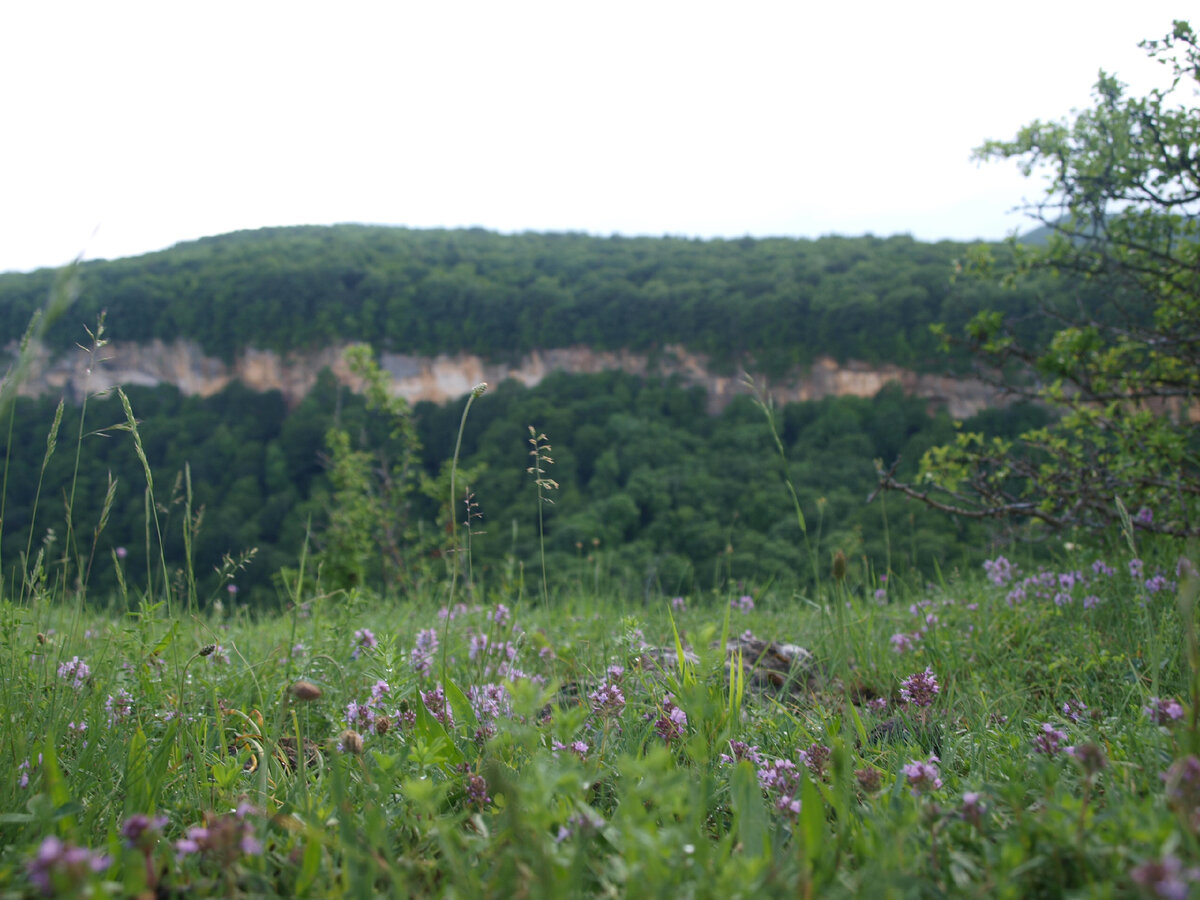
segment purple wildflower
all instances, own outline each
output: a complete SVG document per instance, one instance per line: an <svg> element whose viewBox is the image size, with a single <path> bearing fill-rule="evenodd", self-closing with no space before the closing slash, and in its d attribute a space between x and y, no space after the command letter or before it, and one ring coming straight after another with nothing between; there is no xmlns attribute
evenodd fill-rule
<svg viewBox="0 0 1200 900"><path fill-rule="evenodd" d="M990 581L997 586L1004 586L1016 576L1018 569L1002 555L993 560L985 560L983 566Z"/></svg>
<svg viewBox="0 0 1200 900"><path fill-rule="evenodd" d="M730 740L730 754L721 754L720 759L723 764L730 765L743 759L748 760L756 766L763 766L764 760L757 745L749 745L743 741Z"/></svg>
<svg viewBox="0 0 1200 900"><path fill-rule="evenodd" d="M1083 715L1088 709L1087 705L1080 701L1067 701L1063 703L1061 710L1063 717L1073 723L1078 723Z"/></svg>
<svg viewBox="0 0 1200 900"><path fill-rule="evenodd" d="M415 671L422 677L428 677L432 669L433 658L439 646L437 634L434 629L425 629L418 632L414 647L410 653L410 663Z"/></svg>
<svg viewBox="0 0 1200 900"><path fill-rule="evenodd" d="M1033 743L1035 752L1051 756L1057 755L1062 750L1062 742L1067 739L1067 734L1060 730L1055 729L1051 723L1043 723L1041 727L1041 733L1035 736Z"/></svg>
<svg viewBox="0 0 1200 900"><path fill-rule="evenodd" d="M986 807L982 802L980 793L974 792L964 792L960 809L960 815L973 826L977 828L981 826Z"/></svg>
<svg viewBox="0 0 1200 900"><path fill-rule="evenodd" d="M915 641L920 639L920 633L907 633L897 632L891 636L890 641L893 650L897 653L904 653L911 649Z"/></svg>
<svg viewBox="0 0 1200 900"><path fill-rule="evenodd" d="M606 682L589 695L593 712L603 717L619 716L625 705L625 697L619 686Z"/></svg>
<svg viewBox="0 0 1200 900"><path fill-rule="evenodd" d="M1145 581L1145 588L1147 593L1151 594L1170 589L1171 585L1164 575L1160 573L1150 578Z"/></svg>
<svg viewBox="0 0 1200 900"><path fill-rule="evenodd" d="M798 750L798 757L801 763L817 778L823 778L832 755L831 747L814 743L806 749Z"/></svg>
<svg viewBox="0 0 1200 900"><path fill-rule="evenodd" d="M1092 564L1091 568L1093 573L1097 575L1102 575L1106 577L1111 577L1115 574L1115 570L1101 559L1097 559Z"/></svg>
<svg viewBox="0 0 1200 900"><path fill-rule="evenodd" d="M940 760L937 756L931 755L927 761L914 760L902 767L902 772L912 787L912 792L914 796L936 790L941 788L943 784L937 764Z"/></svg>
<svg viewBox="0 0 1200 900"><path fill-rule="evenodd" d="M667 693L664 697L663 708L664 714L655 722L656 733L668 743L686 736L688 720L685 712L674 704L672 695Z"/></svg>
<svg viewBox="0 0 1200 900"><path fill-rule="evenodd" d="M935 697L940 691L940 686L931 667L927 667L923 672L913 674L903 681L900 691L901 698L908 704L919 707L927 707L931 705Z"/></svg>
<svg viewBox="0 0 1200 900"><path fill-rule="evenodd" d="M732 608L744 613L748 613L754 610L755 606L754 600L751 595L742 595L736 599L731 599L730 604Z"/></svg>
<svg viewBox="0 0 1200 900"><path fill-rule="evenodd" d="M30 880L43 894L50 896L56 893L66 896L75 895L92 874L105 871L112 863L107 856L86 848L64 843L53 835L45 838L33 859L27 861L26 870Z"/></svg>
<svg viewBox="0 0 1200 900"><path fill-rule="evenodd" d="M679 612L686 611L686 600L682 597L675 597L671 599L671 606L674 611Z"/></svg>
<svg viewBox="0 0 1200 900"><path fill-rule="evenodd" d="M376 636L369 628L363 628L355 631L353 637L353 648L351 656L352 659L357 659L364 650L370 650L376 647L378 643Z"/></svg>
<svg viewBox="0 0 1200 900"><path fill-rule="evenodd" d="M86 683L90 676L90 667L76 655L69 661L59 665L57 673L60 678L71 682L71 686L77 690L81 689Z"/></svg>
<svg viewBox="0 0 1200 900"><path fill-rule="evenodd" d="M1130 870L1130 878L1137 885L1153 895L1168 900L1186 900L1189 893L1188 883L1200 879L1200 871L1194 868L1184 869L1178 857L1167 855L1158 860L1148 860Z"/></svg>
<svg viewBox="0 0 1200 900"><path fill-rule="evenodd" d="M452 729L455 724L454 716L441 685L439 684L432 690L425 692L421 692L422 701L433 718L440 722L448 729Z"/></svg>
<svg viewBox="0 0 1200 900"><path fill-rule="evenodd" d="M1157 725L1168 725L1181 719L1185 713L1181 704L1175 698L1165 698L1151 697L1148 705L1143 708L1143 712Z"/></svg>
<svg viewBox="0 0 1200 900"><path fill-rule="evenodd" d="M1133 518L1134 524L1143 527L1147 527L1153 524L1154 517L1153 512L1149 507L1142 506L1138 511Z"/></svg>
<svg viewBox="0 0 1200 900"><path fill-rule="evenodd" d="M119 689L117 694L108 696L105 705L109 727L115 726L118 722L127 720L132 715L132 695L124 689Z"/></svg>
<svg viewBox="0 0 1200 900"><path fill-rule="evenodd" d="M1132 558L1128 564L1128 570L1131 578L1136 579L1142 579L1144 568L1143 560L1139 558Z"/></svg>
<svg viewBox="0 0 1200 900"><path fill-rule="evenodd" d="M485 779L479 775L470 775L467 780L466 789L466 795L468 803L475 806L480 807L486 806L492 802L492 798L487 793L488 787Z"/></svg>
<svg viewBox="0 0 1200 900"><path fill-rule="evenodd" d="M511 610L505 605L500 602L490 616L490 619L497 625L502 627L511 621Z"/></svg>
<svg viewBox="0 0 1200 900"><path fill-rule="evenodd" d="M151 848L161 835L161 831L168 823L167 817L163 816L150 817L141 813L135 813L126 820L121 829L121 835L125 840L127 847L137 847L147 850Z"/></svg>

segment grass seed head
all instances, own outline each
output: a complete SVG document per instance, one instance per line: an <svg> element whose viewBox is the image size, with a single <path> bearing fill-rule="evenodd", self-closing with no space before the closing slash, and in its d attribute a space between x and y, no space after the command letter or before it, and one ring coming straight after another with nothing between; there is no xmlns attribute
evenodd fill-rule
<svg viewBox="0 0 1200 900"><path fill-rule="evenodd" d="M298 700L306 702L310 702L318 699L323 695L320 689L317 685L305 680L298 680L289 689L291 694Z"/></svg>

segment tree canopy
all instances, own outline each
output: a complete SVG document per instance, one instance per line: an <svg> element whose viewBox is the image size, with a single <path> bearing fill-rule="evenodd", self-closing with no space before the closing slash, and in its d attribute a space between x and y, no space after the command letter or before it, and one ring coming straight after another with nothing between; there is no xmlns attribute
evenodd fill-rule
<svg viewBox="0 0 1200 900"><path fill-rule="evenodd" d="M1102 71L1094 89L1094 106L1062 121L1031 123L1010 141L989 141L976 151L981 160L1016 160L1026 175L1045 174L1046 194L1028 210L1049 234L1044 246L1013 245L1004 259L986 248L972 258L973 273L1025 290L1053 275L1070 290L1041 297L1040 312L1055 328L1046 340L1033 341L1014 332L1012 311L982 311L968 324L961 342L1009 392L1047 404L1061 414L1053 424L1028 431L1015 441L989 440L969 431L927 455L919 481L907 484L882 471L881 483L949 511L972 517L1014 516L1037 519L1052 526L1104 527L1134 510L1140 528L1175 535L1200 535L1200 235L1200 109L1194 103L1200 83L1200 49L1190 24L1178 20L1165 38L1140 45L1169 72L1167 86L1133 98L1116 78Z"/></svg>

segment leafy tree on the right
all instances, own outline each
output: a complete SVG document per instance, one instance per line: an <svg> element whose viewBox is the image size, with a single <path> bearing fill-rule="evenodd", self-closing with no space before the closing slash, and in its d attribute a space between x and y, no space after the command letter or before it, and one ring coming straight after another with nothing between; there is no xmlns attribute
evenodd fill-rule
<svg viewBox="0 0 1200 900"><path fill-rule="evenodd" d="M1011 141L989 141L975 151L978 160L1016 160L1025 176L1046 173L1045 195L1026 209L1049 233L1044 245L1009 241L1009 258L999 262L991 248L978 248L964 267L971 274L1037 290L1052 278L1067 280L1070 302L1044 302L1040 314L1053 318L1053 334L1048 341L1031 340L1027 323L1011 321L997 311L981 311L955 340L972 351L982 373L1011 394L1046 404L1058 413L1051 425L1026 432L1017 441L988 440L975 433L960 433L955 442L927 452L915 481L904 483L880 466L880 488L900 492L945 511L972 518L1037 519L1052 527L1102 528L1131 511L1142 529L1170 535L1200 535L1200 108L1200 47L1189 23L1177 20L1168 36L1140 45L1171 74L1168 85L1135 99L1116 78L1101 71L1091 107L1063 121L1031 123Z"/></svg>

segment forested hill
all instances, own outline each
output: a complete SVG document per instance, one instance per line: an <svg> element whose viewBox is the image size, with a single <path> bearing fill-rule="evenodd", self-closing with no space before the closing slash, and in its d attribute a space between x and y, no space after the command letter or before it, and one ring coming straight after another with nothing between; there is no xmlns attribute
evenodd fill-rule
<svg viewBox="0 0 1200 900"><path fill-rule="evenodd" d="M648 352L669 344L706 354L716 367L779 373L823 355L927 370L947 366L928 327L938 321L956 330L983 301L996 302L995 287L951 278L967 246L950 242L927 244L905 237L706 240L600 237L577 234L498 234L480 230L415 230L378 226L264 228L203 239L136 258L82 264L77 302L48 333L52 348L71 348L104 309L111 338L127 341L192 339L211 355L229 360L246 347L285 351L345 340L366 340L381 350L418 354L468 351L499 361L533 350L577 345ZM18 338L45 297L55 273L0 274L0 346ZM1010 309L1029 300L1009 294L1003 301Z"/></svg>

